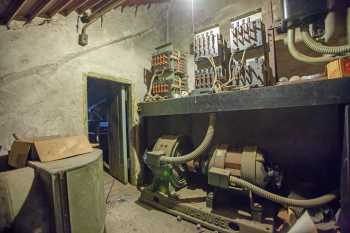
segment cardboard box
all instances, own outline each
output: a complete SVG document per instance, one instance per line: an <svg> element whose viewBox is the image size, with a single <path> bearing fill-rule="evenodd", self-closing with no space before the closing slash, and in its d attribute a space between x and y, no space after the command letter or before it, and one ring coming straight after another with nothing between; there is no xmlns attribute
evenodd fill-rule
<svg viewBox="0 0 350 233"><path fill-rule="evenodd" d="M350 57L346 57L348 58L344 58L333 61L327 64L327 71L328 79L333 79L346 77L350 77Z"/></svg>
<svg viewBox="0 0 350 233"><path fill-rule="evenodd" d="M78 155L92 152L92 148L87 138L84 134L79 136L72 136L66 137L58 136L37 138L32 140L16 140L12 145L11 150L9 154L9 158L8 162L10 166L17 168L21 168L26 166L28 160L38 160L42 162L46 162L58 160Z"/></svg>

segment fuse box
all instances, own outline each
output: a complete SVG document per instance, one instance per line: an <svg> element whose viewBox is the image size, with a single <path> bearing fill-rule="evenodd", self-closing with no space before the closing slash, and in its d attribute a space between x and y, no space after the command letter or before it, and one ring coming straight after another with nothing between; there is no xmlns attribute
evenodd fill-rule
<svg viewBox="0 0 350 233"><path fill-rule="evenodd" d="M186 58L184 54L174 48L171 43L156 48L154 53L152 56L151 66L151 70L145 70L144 76L144 80L146 85L148 89L145 99L149 101L167 98L179 97L188 91L188 80L186 66Z"/></svg>

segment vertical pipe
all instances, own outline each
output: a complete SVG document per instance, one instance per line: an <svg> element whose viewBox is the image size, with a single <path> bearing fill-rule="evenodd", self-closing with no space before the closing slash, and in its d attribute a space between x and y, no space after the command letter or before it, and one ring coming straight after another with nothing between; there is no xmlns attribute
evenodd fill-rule
<svg viewBox="0 0 350 233"><path fill-rule="evenodd" d="M191 0L191 11L192 25L192 32L194 36L195 32L195 21L194 23L195 19L194 21L195 17L194 12L194 0Z"/></svg>

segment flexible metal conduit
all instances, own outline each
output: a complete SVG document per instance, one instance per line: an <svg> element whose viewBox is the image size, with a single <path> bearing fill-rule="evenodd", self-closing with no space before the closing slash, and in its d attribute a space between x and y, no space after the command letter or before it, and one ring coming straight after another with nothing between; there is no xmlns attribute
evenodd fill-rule
<svg viewBox="0 0 350 233"><path fill-rule="evenodd" d="M319 53L324 54L337 54L346 53L350 52L350 45L334 46L328 46L318 42L313 39L308 31L302 31L302 37L305 44L308 47L312 50Z"/></svg>
<svg viewBox="0 0 350 233"><path fill-rule="evenodd" d="M210 113L209 116L209 123L207 131L205 136L203 140L197 148L192 152L188 154L178 157L169 157L165 156L160 158L160 161L168 163L177 164L182 164L195 159L202 155L208 148L210 145L214 136L216 119L216 114L214 113Z"/></svg>
<svg viewBox="0 0 350 233"><path fill-rule="evenodd" d="M295 46L295 29L288 29L288 48L291 55L296 59L302 62L313 64L314 63L326 63L331 61L337 59L337 57L327 56L316 57L308 56L298 51Z"/></svg>
<svg viewBox="0 0 350 233"><path fill-rule="evenodd" d="M308 208L320 206L328 203L336 199L337 197L336 193L331 193L323 195L323 196L311 199L298 200L285 197L269 192L261 188L242 179L232 176L230 176L230 181L231 185L238 185L242 187L246 188L250 190L257 195L277 203L290 206Z"/></svg>

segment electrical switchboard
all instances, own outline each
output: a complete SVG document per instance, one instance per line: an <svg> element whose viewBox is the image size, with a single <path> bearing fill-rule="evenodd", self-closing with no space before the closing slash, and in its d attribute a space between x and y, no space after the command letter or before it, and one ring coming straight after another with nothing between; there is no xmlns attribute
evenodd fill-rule
<svg viewBox="0 0 350 233"><path fill-rule="evenodd" d="M147 85L148 89L145 99L147 101L152 101L170 98L180 97L185 94L188 90L188 82L186 66L186 59L185 55L181 52L174 49L172 44L168 44L158 47L152 57L152 66L151 70L145 70L144 76L146 85Z"/></svg>
<svg viewBox="0 0 350 233"><path fill-rule="evenodd" d="M221 35L219 26L215 26L196 33L194 37L193 48L196 66L195 75L195 88L192 94L195 95L206 93L210 93L215 92L216 89L220 89L220 85L227 80L226 71L226 43Z"/></svg>
<svg viewBox="0 0 350 233"><path fill-rule="evenodd" d="M256 48L263 45L263 31L264 31L261 12L260 12L241 18L236 18L231 21L230 34L230 44L232 53L239 52L252 48Z"/></svg>

